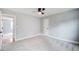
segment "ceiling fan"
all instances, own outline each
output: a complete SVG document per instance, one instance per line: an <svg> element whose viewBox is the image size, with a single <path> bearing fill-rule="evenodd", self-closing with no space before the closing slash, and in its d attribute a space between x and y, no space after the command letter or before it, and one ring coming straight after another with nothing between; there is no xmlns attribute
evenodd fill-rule
<svg viewBox="0 0 79 59"><path fill-rule="evenodd" d="M38 8L38 13L44 15L45 8Z"/></svg>
<svg viewBox="0 0 79 59"><path fill-rule="evenodd" d="M37 8L36 11L33 12L36 12L40 15L44 15L45 14L45 10L47 9L44 8Z"/></svg>

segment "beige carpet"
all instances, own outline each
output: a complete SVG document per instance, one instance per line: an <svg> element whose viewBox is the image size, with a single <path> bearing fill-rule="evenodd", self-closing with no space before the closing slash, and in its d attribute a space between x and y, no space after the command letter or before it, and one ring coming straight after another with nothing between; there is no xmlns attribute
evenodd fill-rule
<svg viewBox="0 0 79 59"><path fill-rule="evenodd" d="M36 37L28 39L24 39L20 41L18 41L7 46L6 47L4 46L2 50L8 50L9 51L14 50L17 51L15 50L20 51L25 51L23 50L29 51L27 50L32 51L41 51L52 50L51 46L47 43L46 39L41 39L40 35L39 37Z"/></svg>
<svg viewBox="0 0 79 59"><path fill-rule="evenodd" d="M52 39L47 37L41 36L36 36L38 37L34 37L29 39L24 39L11 44L10 44L6 46L4 46L2 47L2 51L67 51L72 50L72 45L69 46L67 42L65 45L65 42L61 43L63 42L55 39ZM76 48L77 50L79 49L77 48ZM65 47L64 48L64 46L65 46Z"/></svg>

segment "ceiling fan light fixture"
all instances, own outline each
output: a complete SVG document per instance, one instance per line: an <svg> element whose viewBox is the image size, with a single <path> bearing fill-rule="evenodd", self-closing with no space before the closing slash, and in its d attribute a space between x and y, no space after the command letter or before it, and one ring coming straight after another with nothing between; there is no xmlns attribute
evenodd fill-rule
<svg viewBox="0 0 79 59"><path fill-rule="evenodd" d="M41 12L38 12L39 15L41 15Z"/></svg>
<svg viewBox="0 0 79 59"><path fill-rule="evenodd" d="M44 15L44 12L45 8L38 8L38 14Z"/></svg>

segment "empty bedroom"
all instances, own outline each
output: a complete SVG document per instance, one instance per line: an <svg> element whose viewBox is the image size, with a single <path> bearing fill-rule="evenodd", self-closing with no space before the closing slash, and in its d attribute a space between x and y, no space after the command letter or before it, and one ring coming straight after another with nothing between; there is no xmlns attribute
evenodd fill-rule
<svg viewBox="0 0 79 59"><path fill-rule="evenodd" d="M79 51L79 9L77 8L0 8L0 51Z"/></svg>

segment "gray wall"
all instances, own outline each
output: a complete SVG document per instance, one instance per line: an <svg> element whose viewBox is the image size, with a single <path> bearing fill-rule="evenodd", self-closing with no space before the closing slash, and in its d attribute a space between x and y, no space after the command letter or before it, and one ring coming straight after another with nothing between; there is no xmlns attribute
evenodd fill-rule
<svg viewBox="0 0 79 59"><path fill-rule="evenodd" d="M1 9L2 13L9 14L16 16L16 26L13 26L16 28L16 32L15 30L14 32L16 36L16 39L20 39L26 37L38 34L40 33L40 19L37 18L29 15L20 13L7 10L3 9ZM14 22L14 24L15 24L15 23Z"/></svg>
<svg viewBox="0 0 79 59"><path fill-rule="evenodd" d="M46 17L48 20L49 18L49 35L56 37L60 39L67 40L72 40L79 41L79 34L78 36L79 30L79 23L78 25L79 21L79 10L77 9L69 11L68 11L57 14L49 16L50 17Z"/></svg>

